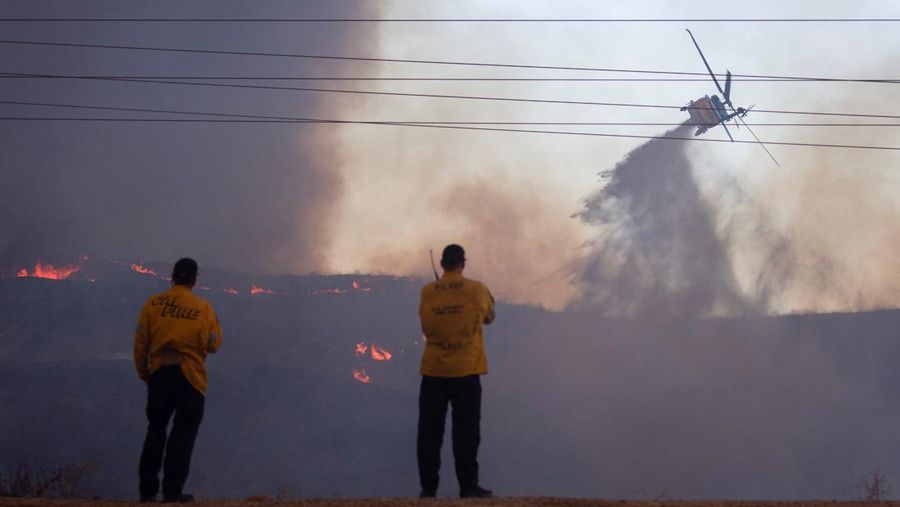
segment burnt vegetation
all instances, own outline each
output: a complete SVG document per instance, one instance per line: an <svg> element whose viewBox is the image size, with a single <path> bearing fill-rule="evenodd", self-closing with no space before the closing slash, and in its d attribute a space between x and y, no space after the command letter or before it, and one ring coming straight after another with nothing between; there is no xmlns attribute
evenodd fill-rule
<svg viewBox="0 0 900 507"><path fill-rule="evenodd" d="M27 463L21 463L4 473L0 471L0 497L44 497L70 499L77 498L89 498L94 495L85 487L85 481L98 465L92 461L84 461L49 469L35 468Z"/></svg>
<svg viewBox="0 0 900 507"><path fill-rule="evenodd" d="M504 495L604 498L657 498L640 492L665 484L664 498L855 498L857 479L872 466L888 470L900 441L888 422L900 419L900 382L895 365L900 349L894 330L900 327L900 311L739 319L603 318L588 312L556 312L501 304L486 339L490 373L485 378L481 465L485 484ZM250 277L207 270L200 282L222 321L225 342L219 354L209 357L210 391L187 488L205 498L244 498L257 492L294 498L411 496L418 493L415 459L416 396L422 343L416 310L421 281L369 276ZM131 332L143 301L168 283L123 265L95 262L66 280L7 277L0 280L0 331L0 406L15 409L0 411L0 460L5 494L88 495L92 491L105 498L135 498L136 465L146 424L144 416L145 386L134 373ZM94 455L98 464L81 475L76 487L59 488L65 481L39 465L79 462ZM439 496L454 496L453 466L445 468ZM883 477L871 491L859 498L885 498ZM284 295L249 293L254 283ZM363 369L370 380L366 385L353 377ZM449 441L444 443L445 463L452 463ZM39 464L32 468L15 469L19 462Z"/></svg>
<svg viewBox="0 0 900 507"><path fill-rule="evenodd" d="M876 470L863 477L857 487L857 496L860 501L867 502L879 502L888 500L890 489L884 473Z"/></svg>

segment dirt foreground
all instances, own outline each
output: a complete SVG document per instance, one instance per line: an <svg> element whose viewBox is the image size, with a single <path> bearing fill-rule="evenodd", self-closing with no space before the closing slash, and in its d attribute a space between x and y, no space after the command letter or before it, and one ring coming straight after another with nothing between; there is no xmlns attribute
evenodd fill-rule
<svg viewBox="0 0 900 507"><path fill-rule="evenodd" d="M861 507L884 506L900 506L900 502L894 501L877 502L819 501L696 501L670 500L640 501L559 498L545 497L500 497L488 499L438 499L420 500L416 498L382 499L281 499L265 497L251 497L244 500L199 500L192 505L207 507L217 506L228 507L273 507L277 506L292 507L457 507L471 506L522 507L789 507L843 507L857 506ZM21 507L31 506L40 507L119 507L145 505L136 502L93 500L64 500L9 498L0 498L0 506Z"/></svg>

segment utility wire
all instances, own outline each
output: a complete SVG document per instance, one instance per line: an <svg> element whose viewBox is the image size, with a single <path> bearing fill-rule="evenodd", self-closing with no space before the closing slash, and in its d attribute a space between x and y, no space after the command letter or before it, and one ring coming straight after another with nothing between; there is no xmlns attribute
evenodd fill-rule
<svg viewBox="0 0 900 507"><path fill-rule="evenodd" d="M751 141L689 137L656 136L563 131L528 129L511 129L507 128L452 125L345 120L253 115L172 110L79 105L67 104L0 100L0 104L27 105L98 110L140 112L239 118L250 119L285 120L302 123L377 125L443 129L478 131L566 135L613 138L646 139L674 140L718 143L757 144L757 141ZM900 151L900 147L814 143L763 141L767 145L877 150Z"/></svg>
<svg viewBox="0 0 900 507"><path fill-rule="evenodd" d="M33 17L31 18L0 18L0 22L87 22L174 23L673 23L838 23L857 22L899 22L900 18L45 18Z"/></svg>
<svg viewBox="0 0 900 507"><path fill-rule="evenodd" d="M52 75L16 73L13 75L0 75L0 79L155 79L215 80L274 81L351 81L374 82L384 81L415 82L707 82L711 80L707 77L703 78L526 78L504 77L349 77L327 76L202 76L180 75L142 75L108 74L104 75L90 74ZM755 82L800 83L837 82L892 84L900 83L900 79L855 79L833 78L762 78L733 78L731 82L751 83Z"/></svg>
<svg viewBox="0 0 900 507"><path fill-rule="evenodd" d="M340 120L352 123L369 124L405 124L428 125L475 125L526 126L530 125L551 126L663 126L698 125L689 123L655 122L550 122L534 121L530 122L518 121L428 121L406 120ZM136 118L73 117L72 117L0 116L0 120L13 121L72 121L95 122L177 122L212 123L332 123L332 120L304 120L274 119L270 120L234 119ZM748 126L789 127L900 127L900 123L744 123Z"/></svg>
<svg viewBox="0 0 900 507"><path fill-rule="evenodd" d="M670 105L567 100L480 96L470 95L435 94L395 92L364 90L331 89L307 87L294 87L267 85L195 82L189 81L100 78L95 80L136 83L165 84L244 89L253 89L309 92L343 94L355 94L379 96L429 98L526 103L535 103L565 105L575 105L661 109L677 109L681 110L684 106ZM759 109L752 110L759 113L847 117L900 119L900 115L887 115L855 113L819 112ZM705 107L691 106L695 109L715 109L712 107Z"/></svg>
<svg viewBox="0 0 900 507"><path fill-rule="evenodd" d="M562 66L550 66L517 64L410 59L401 59L366 57L355 57L286 53L196 49L190 48L172 48L145 46L48 42L42 41L0 40L0 44L17 45L29 45L59 47L71 47L101 49L146 51L241 56L255 56L285 58L395 63L504 68L604 72L698 76L709 76L702 72L668 71ZM819 80L832 78L743 74L732 74L732 78L764 78L798 80ZM895 83L899 81L895 79L882 80L860 79L846 79L847 82L879 82Z"/></svg>

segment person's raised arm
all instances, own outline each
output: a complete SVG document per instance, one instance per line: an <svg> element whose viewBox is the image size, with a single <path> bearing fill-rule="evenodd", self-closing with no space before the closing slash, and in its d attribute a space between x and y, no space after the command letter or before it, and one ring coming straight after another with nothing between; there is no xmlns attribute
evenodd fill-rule
<svg viewBox="0 0 900 507"><path fill-rule="evenodd" d="M214 353L218 350L222 343L222 330L217 315L210 305L209 309L211 316L211 322L208 337L207 353Z"/></svg>
<svg viewBox="0 0 900 507"><path fill-rule="evenodd" d="M495 319L496 315L494 310L495 304L494 298L487 287L483 287L482 302L482 307L484 311L484 316L483 323L488 324L492 323Z"/></svg>

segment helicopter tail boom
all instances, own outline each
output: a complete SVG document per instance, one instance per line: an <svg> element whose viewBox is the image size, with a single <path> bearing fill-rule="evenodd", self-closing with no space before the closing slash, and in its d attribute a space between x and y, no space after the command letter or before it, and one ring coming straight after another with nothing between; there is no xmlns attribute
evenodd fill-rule
<svg viewBox="0 0 900 507"><path fill-rule="evenodd" d="M726 71L726 78L724 90L723 92L724 102L730 106L731 106L730 94L731 84L731 78L732 76L730 71Z"/></svg>

